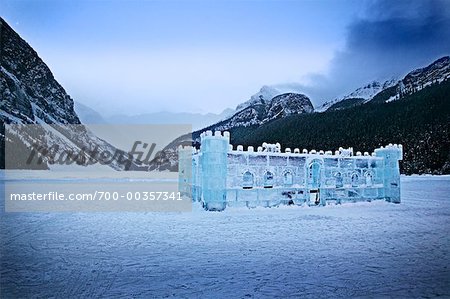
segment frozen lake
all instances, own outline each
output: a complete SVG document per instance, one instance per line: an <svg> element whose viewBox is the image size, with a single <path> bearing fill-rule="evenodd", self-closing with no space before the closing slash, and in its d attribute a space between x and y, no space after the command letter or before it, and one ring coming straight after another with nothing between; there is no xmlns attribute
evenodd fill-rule
<svg viewBox="0 0 450 299"><path fill-rule="evenodd" d="M174 297L179 298L202 297L206 298L299 297L419 297L450 296L450 176L437 177L402 177L402 203L398 205L383 202L361 203L322 207L293 207L242 209L229 208L223 212L204 212L196 205L193 212L181 213L8 213L1 212L1 239L0 298L21 297Z"/></svg>

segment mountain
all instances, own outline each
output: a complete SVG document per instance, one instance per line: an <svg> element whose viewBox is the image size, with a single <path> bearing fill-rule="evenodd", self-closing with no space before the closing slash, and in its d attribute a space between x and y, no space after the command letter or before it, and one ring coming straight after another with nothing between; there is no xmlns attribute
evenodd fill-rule
<svg viewBox="0 0 450 299"><path fill-rule="evenodd" d="M236 108L237 112L242 110L250 106L257 104L262 104L268 102L276 96L286 93L297 93L301 94L304 87L300 84L294 83L286 83L284 84L268 85L264 85L258 92L250 97L250 99L240 104Z"/></svg>
<svg viewBox="0 0 450 299"><path fill-rule="evenodd" d="M78 116L74 109L74 101L56 80L48 67L28 43L19 36L4 20L0 17L0 51L1 55L0 68L0 118L1 128L0 141L1 167L5 168L5 142L12 146L16 153L30 151L34 143L39 142L40 147L48 149L56 147L62 152L69 153L80 153L79 158L75 160L77 164L85 165L92 161L98 161L98 157L93 157L93 153L107 153L113 155L125 161L128 157L125 152L119 150L95 135L82 125ZM55 162L54 157L48 154L38 155L45 161L39 167L46 169ZM10 129L6 137L4 124L39 124L41 127L33 126L17 126ZM118 170L126 169L124 165L115 160L108 164L111 168ZM8 160L11 166L22 168L27 168L23 161L19 161L15 164ZM133 160L130 166L132 168L137 167Z"/></svg>
<svg viewBox="0 0 450 299"><path fill-rule="evenodd" d="M397 82L397 84L383 90L373 97L370 102L374 103L391 102L400 99L405 96L413 94L428 86L441 83L450 78L450 56L444 56L425 67L414 70L410 72L401 80Z"/></svg>
<svg viewBox="0 0 450 299"><path fill-rule="evenodd" d="M193 130L197 130L209 125L220 121L227 118L235 112L233 109L228 108L219 114L211 113L204 114L198 113L184 113L164 112L148 113L136 115L115 115L105 118L107 123L114 124L192 124Z"/></svg>
<svg viewBox="0 0 450 299"><path fill-rule="evenodd" d="M0 82L0 88L2 99L0 106L1 120L7 122L35 123L37 122L71 124L80 124L80 121L74 110L74 104L72 99L67 94L61 85L54 79L53 75L45 63L41 60L37 54L4 20L0 18L1 51Z"/></svg>
<svg viewBox="0 0 450 299"><path fill-rule="evenodd" d="M260 90L259 92L251 96L251 98L247 101L240 104L236 107L236 111L240 111L243 110L248 107L260 104L264 104L274 98L274 97L283 93L278 89L274 87L270 86L264 85Z"/></svg>
<svg viewBox="0 0 450 299"><path fill-rule="evenodd" d="M450 58L448 55L437 60L428 66L423 68L417 69L407 74L401 82L399 82L398 90L399 94L411 94L420 90L426 87L436 83L440 83L450 78Z"/></svg>
<svg viewBox="0 0 450 299"><path fill-rule="evenodd" d="M244 127L264 124L275 119L289 116L295 114L312 113L314 110L313 106L309 98L303 94L291 93L287 93L276 96L266 102L261 96L260 101L253 102L248 106L244 105L240 108L247 106L241 110L240 110L230 117L222 121L195 132L193 133L195 137L201 132L207 130L222 130L222 131L237 127Z"/></svg>
<svg viewBox="0 0 450 299"><path fill-rule="evenodd" d="M338 110L353 107L358 105L363 104L373 99L373 97L382 91L397 84L398 80L394 79L390 79L382 83L374 81L364 86L357 89L349 94L339 98L323 103L317 110L317 112L322 112L328 110Z"/></svg>
<svg viewBox="0 0 450 299"><path fill-rule="evenodd" d="M314 108L309 98L302 94L290 93L286 93L277 96L272 99L268 108L267 116L263 122L267 122L276 118L285 117L297 114L310 113L314 112Z"/></svg>
<svg viewBox="0 0 450 299"><path fill-rule="evenodd" d="M450 77L450 56L445 56L435 61L426 67L417 69L410 72L401 80L391 79L381 84L377 81L375 81L357 89L348 95L326 102L320 106L317 110L319 112L345 109L371 102L388 102L400 99L403 96L412 94L430 85L442 82Z"/></svg>

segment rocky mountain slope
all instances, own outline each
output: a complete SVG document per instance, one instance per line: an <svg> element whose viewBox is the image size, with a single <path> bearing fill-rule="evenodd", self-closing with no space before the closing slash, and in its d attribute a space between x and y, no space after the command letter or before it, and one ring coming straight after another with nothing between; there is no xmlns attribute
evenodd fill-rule
<svg viewBox="0 0 450 299"><path fill-rule="evenodd" d="M264 85L260 90L260 91L250 97L250 99L240 104L236 107L236 112L241 111L246 108L252 106L259 104L264 104L268 102L276 96L281 94L284 92L282 92L278 89L272 86L270 86Z"/></svg>
<svg viewBox="0 0 450 299"><path fill-rule="evenodd" d="M450 56L445 56L435 61L426 67L417 69L410 72L401 80L391 79L386 81L382 84L376 81L359 88L347 95L324 103L316 110L320 112L345 109L364 104L370 102L375 103L388 102L400 99L403 96L412 94L419 91L424 88L433 84L440 83L450 78Z"/></svg>
<svg viewBox="0 0 450 299"><path fill-rule="evenodd" d="M342 99L357 98L362 98L366 100L367 101L371 99L378 93L382 90L383 90L396 84L398 80L396 79L390 79L381 84L381 83L377 81L373 81L373 82L365 86L361 87L357 89L351 93L343 97Z"/></svg>
<svg viewBox="0 0 450 299"><path fill-rule="evenodd" d="M41 121L48 123L75 124L81 124L75 112L73 101L58 82L54 78L50 70L43 62L36 53L4 20L0 18L1 53L0 80L0 88L2 100L0 104L1 114L2 120L7 121L29 123L34 123Z"/></svg>
<svg viewBox="0 0 450 299"><path fill-rule="evenodd" d="M428 66L426 67L417 69L407 74L398 84L398 95L403 94L411 94L433 84L440 83L450 78L450 58L448 55L437 60Z"/></svg>
<svg viewBox="0 0 450 299"><path fill-rule="evenodd" d="M245 107L237 112L229 118L194 133L195 136L197 132L208 130L206 129L215 130L228 130L237 127L244 127L263 124L278 118L282 118L291 115L297 114L312 113L314 110L313 106L309 98L303 94L291 93L287 93L276 96L267 101L262 96L259 101L252 102L251 104L247 103L240 108Z"/></svg>
<svg viewBox="0 0 450 299"><path fill-rule="evenodd" d="M0 113L1 133L0 138L1 168L5 167L5 142L14 149L25 151L38 141L41 147L50 148L56 146L63 151L82 154L76 163L86 165L87 161L94 162L98 157L89 156L96 148L98 152L106 152L112 155L116 154L124 160L129 157L124 152L117 149L95 135L82 125L74 109L74 102L64 89L55 79L51 71L29 44L18 35L4 20L0 18L0 51L1 55L0 68ZM41 125L39 129L28 129L23 126L10 127L6 137L4 124L37 124ZM45 155L40 155L43 159L42 168L47 168L49 164L55 163L52 157ZM117 170L125 169L123 164L113 161L108 165ZM15 161L17 167L28 167L21 161ZM13 168L14 163L8 161ZM137 166L133 162L131 167Z"/></svg>
<svg viewBox="0 0 450 299"><path fill-rule="evenodd" d="M364 86L357 89L349 94L339 98L324 103L315 111L320 112L331 110L338 110L348 108L362 104L366 103L371 100L377 94L383 90L388 88L397 84L398 80L394 79L390 79L382 83L374 81Z"/></svg>

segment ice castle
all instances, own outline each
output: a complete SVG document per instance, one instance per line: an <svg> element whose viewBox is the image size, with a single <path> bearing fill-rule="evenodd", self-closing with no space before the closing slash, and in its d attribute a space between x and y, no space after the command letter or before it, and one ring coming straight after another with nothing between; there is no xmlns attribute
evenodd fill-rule
<svg viewBox="0 0 450 299"><path fill-rule="evenodd" d="M391 144L375 149L372 154L358 152L354 155L353 148L341 149L334 152L328 151L304 150L286 148L282 153L280 143L272 144L264 143L256 149L250 145L245 152L241 144L235 148L231 145L229 132L207 131L201 134L201 150L188 146L179 148L179 188L181 193L201 202L206 210L224 210L227 206L268 207L284 204L290 204L316 206L334 202L335 203L378 200L384 200L395 203L400 203L400 181L399 162L402 158L402 145Z"/></svg>

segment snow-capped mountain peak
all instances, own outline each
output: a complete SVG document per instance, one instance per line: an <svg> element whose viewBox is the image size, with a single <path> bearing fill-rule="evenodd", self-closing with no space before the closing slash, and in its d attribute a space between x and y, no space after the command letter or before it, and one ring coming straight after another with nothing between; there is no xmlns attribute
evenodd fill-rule
<svg viewBox="0 0 450 299"><path fill-rule="evenodd" d="M253 95L251 97L249 100L240 104L236 107L236 111L240 111L243 110L248 107L257 104L263 104L268 102L276 96L282 94L282 92L278 89L274 87L266 85L264 85L260 90L260 91Z"/></svg>
<svg viewBox="0 0 450 299"><path fill-rule="evenodd" d="M374 96L382 90L388 88L397 84L398 80L397 78L392 78L388 80L381 84L379 81L374 81L364 86L357 89L351 93L341 98L342 99L356 98L360 98L365 100L367 101L371 100Z"/></svg>
<svg viewBox="0 0 450 299"><path fill-rule="evenodd" d="M238 127L244 127L263 124L275 119L282 118L292 115L297 114L311 113L314 112L314 108L309 98L302 94L289 92L274 96L273 98L267 99L263 97L269 95L269 93L260 93L260 100L248 101L245 103L241 104L243 108L230 117L207 128L207 129L222 130L227 130ZM271 90L272 89L266 89L266 91Z"/></svg>
<svg viewBox="0 0 450 299"><path fill-rule="evenodd" d="M403 94L409 94L420 90L426 87L435 83L440 83L445 80L450 78L450 56L444 56L431 64L423 68L419 68L410 72L405 76L400 85L399 92Z"/></svg>
<svg viewBox="0 0 450 299"><path fill-rule="evenodd" d="M373 99L373 97L381 91L387 88L394 86L398 83L398 79L394 78L390 78L392 79L387 80L382 83L378 81L373 81L359 88L348 94L330 101L323 103L320 107L315 110L318 112L322 112L327 110L336 104L345 100L354 99L358 99L361 104L368 102Z"/></svg>

